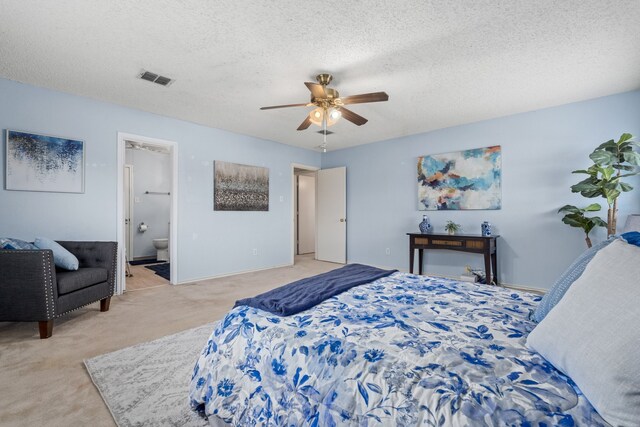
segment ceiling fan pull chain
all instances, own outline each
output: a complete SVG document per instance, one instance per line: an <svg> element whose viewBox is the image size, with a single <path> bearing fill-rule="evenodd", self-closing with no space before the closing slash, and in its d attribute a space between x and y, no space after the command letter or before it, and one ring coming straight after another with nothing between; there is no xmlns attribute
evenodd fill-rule
<svg viewBox="0 0 640 427"><path fill-rule="evenodd" d="M327 110L325 107L323 114L323 141L326 147L327 128Z"/></svg>

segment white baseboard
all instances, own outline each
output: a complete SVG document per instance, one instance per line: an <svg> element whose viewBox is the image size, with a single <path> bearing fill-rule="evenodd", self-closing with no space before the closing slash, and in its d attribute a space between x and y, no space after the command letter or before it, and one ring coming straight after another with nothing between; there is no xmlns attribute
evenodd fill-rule
<svg viewBox="0 0 640 427"><path fill-rule="evenodd" d="M549 290L547 289L540 288L521 285L509 284L501 283L500 286L506 288L525 291L542 295L546 294Z"/></svg>
<svg viewBox="0 0 640 427"><path fill-rule="evenodd" d="M181 281L175 284L177 285L182 285L202 281L232 276L243 274L251 273L269 270L278 268L287 267L292 267L294 264L289 263L285 264L273 266L257 269L240 271L221 274L219 275L209 276L200 278L190 279L185 281Z"/></svg>
<svg viewBox="0 0 640 427"><path fill-rule="evenodd" d="M180 285L221 278L243 274L252 273L286 267L291 267L295 264L288 263L274 266L257 269L234 272L199 278L179 282L175 285ZM501 287L535 293L543 295L549 290L545 289L518 284L500 283L499 287ZM459 280L460 277L426 272L422 274L437 277L441 277L454 280ZM392 267L379 266L375 266L384 269L396 269ZM397 269L401 272L408 273L405 269Z"/></svg>

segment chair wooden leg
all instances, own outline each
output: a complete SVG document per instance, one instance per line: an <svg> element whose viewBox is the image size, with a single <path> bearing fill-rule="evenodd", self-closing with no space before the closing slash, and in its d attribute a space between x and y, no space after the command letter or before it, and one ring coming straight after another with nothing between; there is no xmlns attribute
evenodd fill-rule
<svg viewBox="0 0 640 427"><path fill-rule="evenodd" d="M101 312L105 312L109 310L111 297L107 297L107 298L100 300L100 310Z"/></svg>
<svg viewBox="0 0 640 427"><path fill-rule="evenodd" d="M44 339L48 338L52 336L53 324L53 319L45 321L39 321L39 327L40 339Z"/></svg>

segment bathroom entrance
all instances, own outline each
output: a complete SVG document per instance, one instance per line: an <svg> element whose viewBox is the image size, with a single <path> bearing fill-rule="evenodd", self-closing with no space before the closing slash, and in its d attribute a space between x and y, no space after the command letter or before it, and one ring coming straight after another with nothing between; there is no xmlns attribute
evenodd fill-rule
<svg viewBox="0 0 640 427"><path fill-rule="evenodd" d="M293 263L296 264L309 260L315 259L316 239L316 174L317 168L301 165L293 165L293 235L294 239L293 244Z"/></svg>
<svg viewBox="0 0 640 427"><path fill-rule="evenodd" d="M175 251L175 219L176 181L175 176L177 159L175 143L127 134L119 134L119 162L122 172L119 196L121 219L119 223L119 274L118 293L165 285L176 282L175 266L177 257Z"/></svg>

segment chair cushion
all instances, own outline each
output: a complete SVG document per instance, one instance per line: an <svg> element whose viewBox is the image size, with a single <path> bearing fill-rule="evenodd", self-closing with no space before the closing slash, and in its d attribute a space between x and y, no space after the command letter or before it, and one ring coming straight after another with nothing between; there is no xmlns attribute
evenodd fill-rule
<svg viewBox="0 0 640 427"><path fill-rule="evenodd" d="M59 295L62 295L76 291L93 285L107 281L108 276L107 269L103 268L79 268L78 270L72 271L58 270L56 273Z"/></svg>

